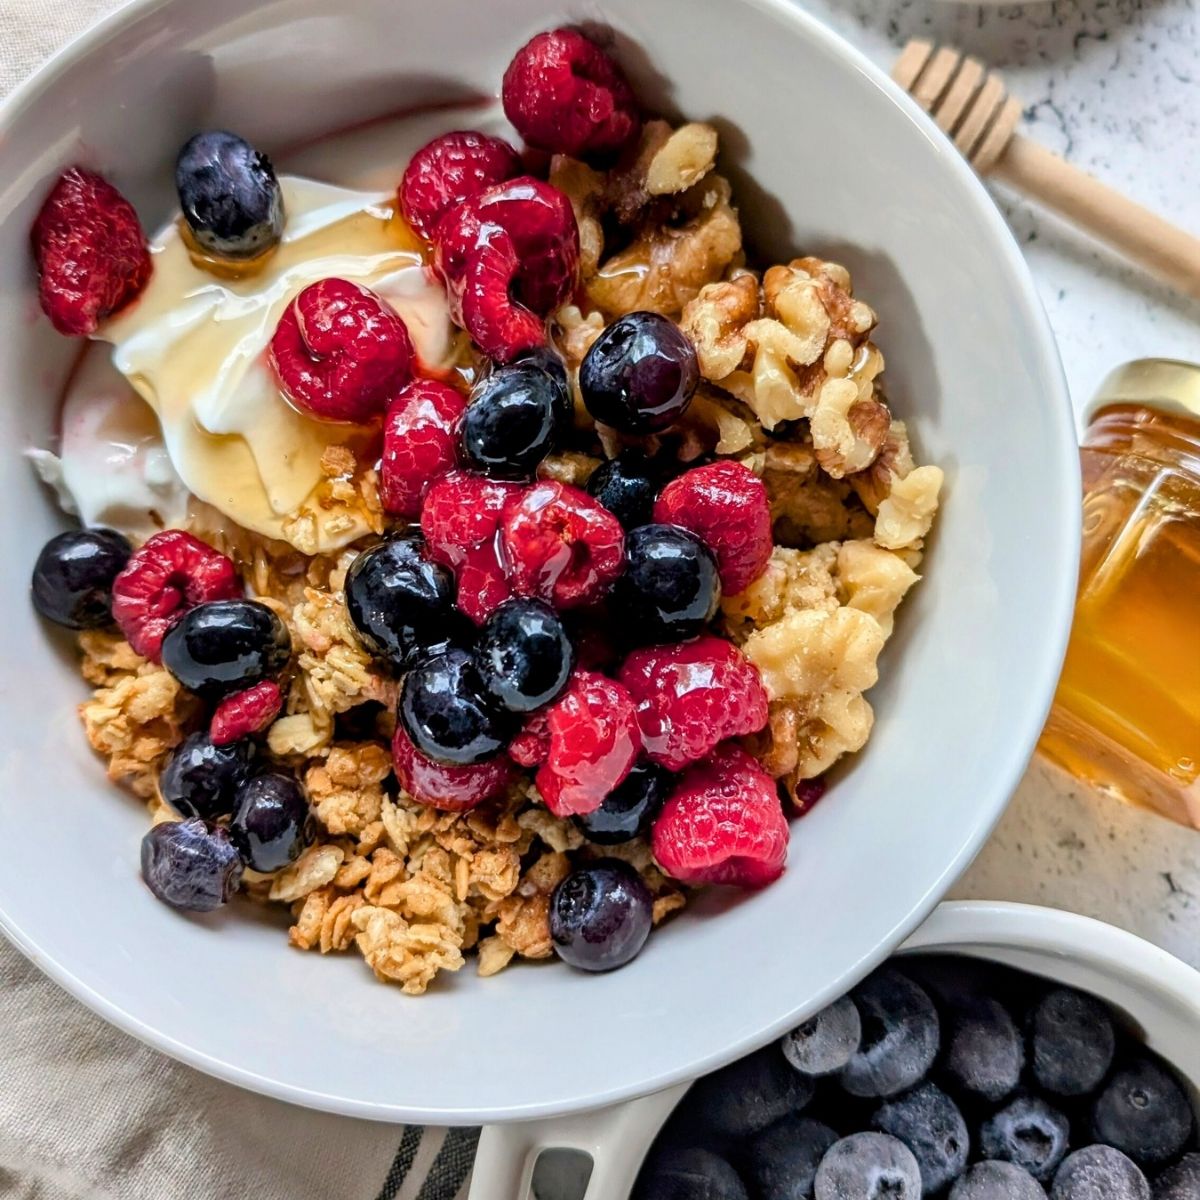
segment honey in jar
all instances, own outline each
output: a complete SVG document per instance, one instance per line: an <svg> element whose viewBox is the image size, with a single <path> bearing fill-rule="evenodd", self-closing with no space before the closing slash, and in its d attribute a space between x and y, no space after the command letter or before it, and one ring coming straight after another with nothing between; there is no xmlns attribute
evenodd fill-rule
<svg viewBox="0 0 1200 1200"><path fill-rule="evenodd" d="M1083 488L1083 536L1080 580L1072 634L1052 713L1039 746L1044 754L1093 787L1200 829L1200 365L1149 358L1125 365L1109 375L1092 405L1081 449Z"/></svg>

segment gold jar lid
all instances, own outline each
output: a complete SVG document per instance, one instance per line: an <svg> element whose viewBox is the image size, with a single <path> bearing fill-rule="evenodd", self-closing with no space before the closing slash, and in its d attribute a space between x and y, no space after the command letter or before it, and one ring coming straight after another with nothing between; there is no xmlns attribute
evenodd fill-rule
<svg viewBox="0 0 1200 1200"><path fill-rule="evenodd" d="M1200 364L1161 358L1148 358L1131 361L1115 368L1104 380L1084 412L1084 421L1089 422L1102 408L1119 404L1136 404L1200 417Z"/></svg>

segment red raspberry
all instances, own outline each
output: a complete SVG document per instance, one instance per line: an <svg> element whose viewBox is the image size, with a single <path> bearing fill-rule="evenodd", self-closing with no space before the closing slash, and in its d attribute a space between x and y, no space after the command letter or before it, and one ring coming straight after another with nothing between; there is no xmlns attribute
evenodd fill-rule
<svg viewBox="0 0 1200 1200"><path fill-rule="evenodd" d="M751 756L733 743L717 748L707 760L686 770L656 821L652 833L653 855L663 871L686 885L726 884L748 888L763 887L783 874L790 834L774 781Z"/></svg>
<svg viewBox="0 0 1200 1200"><path fill-rule="evenodd" d="M516 594L539 598L559 609L578 607L598 600L622 572L624 557L624 532L618 520L594 499L575 486L552 481L536 482L504 517L500 537L501 556L509 582Z"/></svg>
<svg viewBox="0 0 1200 1200"><path fill-rule="evenodd" d="M394 767L400 786L416 801L446 812L466 811L503 792L511 777L511 765L503 755L475 765L457 766L439 763L425 756L415 747L402 728L398 727L393 738L392 747Z"/></svg>
<svg viewBox="0 0 1200 1200"><path fill-rule="evenodd" d="M151 274L152 265L144 234L133 206L101 176L74 166L62 174L41 207L31 232L32 249L40 278L40 302L57 331L67 335L90 335L96 331L100 322L121 309L140 294Z"/></svg>
<svg viewBox="0 0 1200 1200"><path fill-rule="evenodd" d="M203 602L241 597L242 590L233 561L185 531L172 529L153 535L134 553L114 581L112 589L112 616L127 640L136 652L156 663L160 662L162 639L173 624L190 608Z"/></svg>
<svg viewBox="0 0 1200 1200"><path fill-rule="evenodd" d="M452 131L432 140L415 154L405 170L398 192L399 205L407 223L425 239L432 240L437 222L451 207L493 185L509 179L521 173L522 165L516 152L505 140L473 131Z"/></svg>
<svg viewBox="0 0 1200 1200"><path fill-rule="evenodd" d="M420 515L422 499L432 480L455 467L458 459L459 427L466 405L464 396L447 384L427 379L415 379L405 386L389 406L385 420L379 487L381 502L388 513L414 520Z"/></svg>
<svg viewBox="0 0 1200 1200"><path fill-rule="evenodd" d="M550 812L563 818L596 810L607 795L625 779L638 756L641 741L632 699L624 687L612 680L590 671L576 671L565 694L549 708L546 719L550 738L549 751L535 778L539 790Z"/></svg>
<svg viewBox="0 0 1200 1200"><path fill-rule="evenodd" d="M732 643L713 635L704 635L689 643L641 648L630 654L617 675L636 701L639 723L648 757L673 771L701 759L721 741L761 730L768 720L768 697L756 667Z"/></svg>
<svg viewBox="0 0 1200 1200"><path fill-rule="evenodd" d="M653 521L681 526L697 535L713 552L716 559L723 592L730 596L743 590L763 573L769 560L773 547L770 505L765 485L750 469L738 462L723 460L692 469L668 483L655 503Z"/></svg>
<svg viewBox="0 0 1200 1200"><path fill-rule="evenodd" d="M303 289L283 313L270 345L270 359L284 395L295 407L321 420L364 423L374 417L397 390L408 381L413 350L408 331L400 317L378 296L366 288L343 279L329 277Z"/></svg>
<svg viewBox="0 0 1200 1200"><path fill-rule="evenodd" d="M210 738L214 745L224 745L264 731L272 724L281 711L283 700L281 689L275 681L265 680L247 689L224 698L216 705L210 724Z"/></svg>
<svg viewBox="0 0 1200 1200"><path fill-rule="evenodd" d="M793 815L798 817L806 815L827 792L827 782L823 776L818 776L814 778L796 781L791 792L793 804Z"/></svg>
<svg viewBox="0 0 1200 1200"><path fill-rule="evenodd" d="M550 747L550 732L548 722L548 710L544 709L530 715L519 734L513 739L508 748L509 757L519 765L528 768L539 766L547 759Z"/></svg>
<svg viewBox="0 0 1200 1200"><path fill-rule="evenodd" d="M610 156L622 148L639 132L641 121L633 93L620 67L600 47L573 29L558 29L538 34L517 52L503 76L502 98L505 114L528 144L541 150L582 158Z"/></svg>

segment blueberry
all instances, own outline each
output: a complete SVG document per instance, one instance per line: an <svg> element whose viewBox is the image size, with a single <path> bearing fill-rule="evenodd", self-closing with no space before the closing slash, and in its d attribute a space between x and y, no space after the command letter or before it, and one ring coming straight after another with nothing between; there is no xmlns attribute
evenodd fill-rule
<svg viewBox="0 0 1200 1200"><path fill-rule="evenodd" d="M1024 1064L1024 1047L1022 1038L1008 1010L993 998L979 997L953 1006L945 1020L943 1069L948 1080L958 1089L992 1103L1000 1102L1016 1089Z"/></svg>
<svg viewBox="0 0 1200 1200"><path fill-rule="evenodd" d="M466 618L454 608L455 584L453 573L444 566L430 562L423 555L424 542L419 532L407 532L370 547L356 557L346 575L345 588L347 611L359 637L367 649L400 671L410 668L419 657L465 643L471 636Z"/></svg>
<svg viewBox="0 0 1200 1200"><path fill-rule="evenodd" d="M251 777L238 791L238 806L229 826L230 836L246 865L259 872L275 872L298 858L307 838L309 817L308 801L296 778L281 772L268 772Z"/></svg>
<svg viewBox="0 0 1200 1200"><path fill-rule="evenodd" d="M657 1154L643 1173L634 1192L634 1200L748 1200L746 1189L734 1168L725 1160L709 1151L696 1146Z"/></svg>
<svg viewBox="0 0 1200 1200"><path fill-rule="evenodd" d="M237 791L251 774L255 750L254 744L248 738L223 746L214 746L207 732L196 732L187 737L172 754L160 776L160 791L164 800L184 817L198 817L211 821L233 812L237 805Z"/></svg>
<svg viewBox="0 0 1200 1200"><path fill-rule="evenodd" d="M921 1200L923 1192L919 1167L911 1152L902 1142L885 1134L861 1132L842 1139L832 1146L819 1165L814 1182L814 1200Z"/></svg>
<svg viewBox="0 0 1200 1200"><path fill-rule="evenodd" d="M613 608L620 613L627 632L637 640L666 642L686 639L697 635L716 613L720 598L720 586L714 556L700 539L690 532L673 525L649 524L633 530L626 538L627 569L614 588Z"/></svg>
<svg viewBox="0 0 1200 1200"><path fill-rule="evenodd" d="M524 362L498 368L482 379L473 390L462 423L462 442L466 457L471 464L492 478L515 480L530 479L539 463L558 446L567 430L564 392L554 377L536 365Z"/></svg>
<svg viewBox="0 0 1200 1200"><path fill-rule="evenodd" d="M982 1122L979 1133L979 1148L983 1158L1014 1162L1043 1183L1050 1179L1067 1151L1070 1132L1068 1117L1038 1097L1020 1096Z"/></svg>
<svg viewBox="0 0 1200 1200"><path fill-rule="evenodd" d="M664 316L649 312L632 312L617 319L605 329L587 351L579 371L579 386L587 409L595 419L624 433L644 434L662 431L680 419L690 403L700 377L694 346L676 324Z"/></svg>
<svg viewBox="0 0 1200 1200"><path fill-rule="evenodd" d="M472 656L465 650L453 648L419 663L406 675L401 690L399 720L418 749L428 757L447 764L468 765L487 761L504 748L514 730L514 719L485 692Z"/></svg>
<svg viewBox="0 0 1200 1200"><path fill-rule="evenodd" d="M1115 1073L1096 1099L1092 1113L1093 1132L1096 1140L1113 1146L1144 1166L1161 1166L1179 1154L1184 1148L1192 1132L1194 1120L1191 1105L1181 1087L1167 1071L1151 1059L1143 1058L1132 1062Z"/></svg>
<svg viewBox="0 0 1200 1200"><path fill-rule="evenodd" d="M650 932L653 902L646 884L634 868L617 859L601 859L576 868L558 884L551 896L549 921L552 942L559 957L572 966L589 971L605 971L625 965L640 952Z"/></svg>
<svg viewBox="0 0 1200 1200"><path fill-rule="evenodd" d="M564 414L569 417L573 414L574 406L566 366L561 356L549 346L537 346L518 355L514 362L523 365L536 367L551 377L560 392Z"/></svg>
<svg viewBox="0 0 1200 1200"><path fill-rule="evenodd" d="M626 531L651 522L653 508L658 488L658 473L652 461L640 450L630 449L623 451L615 458L601 464L588 479L587 491L606 508L615 515Z"/></svg>
<svg viewBox="0 0 1200 1200"><path fill-rule="evenodd" d="M193 136L181 149L176 165L176 185L183 216L192 238L201 249L219 258L242 260L253 258L274 247L280 241L285 219L281 189L269 159L255 150L246 140L226 131L204 131Z"/></svg>
<svg viewBox="0 0 1200 1200"><path fill-rule="evenodd" d="M1076 1151L1066 1158L1056 1173L1050 1192L1050 1200L1152 1200L1148 1182L1136 1164L1118 1150L1105 1145L1091 1145Z"/></svg>
<svg viewBox="0 0 1200 1200"><path fill-rule="evenodd" d="M228 901L239 885L243 871L243 865L227 831L197 818L176 822L166 822L156 825L144 836L141 846L141 872L145 882L156 897L174 908L200 912L212 911Z"/></svg>
<svg viewBox="0 0 1200 1200"><path fill-rule="evenodd" d="M851 1095L861 1097L885 1097L913 1087L928 1073L938 1052L940 1032L937 1012L925 991L894 969L885 967L871 976L851 993L862 1022L862 1042L841 1073L842 1086Z"/></svg>
<svg viewBox="0 0 1200 1200"><path fill-rule="evenodd" d="M757 1200L809 1200L818 1166L828 1150L838 1139L837 1133L827 1125L807 1117L788 1115L754 1137L746 1151L746 1172Z"/></svg>
<svg viewBox="0 0 1200 1200"><path fill-rule="evenodd" d="M620 785L606 796L597 809L573 818L576 825L590 841L602 845L618 844L646 834L666 799L674 783L674 776L664 768L648 762L636 764Z"/></svg>
<svg viewBox="0 0 1200 1200"><path fill-rule="evenodd" d="M1193 1152L1183 1156L1177 1163L1166 1170L1155 1181L1153 1192L1154 1200L1200 1200L1200 1153Z"/></svg>
<svg viewBox="0 0 1200 1200"><path fill-rule="evenodd" d="M257 601L246 599L209 601L191 609L166 633L162 647L162 663L181 685L210 701L254 685L279 673L287 663L291 652L290 637L282 621L272 609Z"/></svg>
<svg viewBox="0 0 1200 1200"><path fill-rule="evenodd" d="M1032 1012L1030 1022L1030 1044L1032 1071L1037 1083L1046 1090L1061 1096L1079 1096L1088 1094L1098 1088L1111 1066L1115 1049L1115 1034L1108 1007L1093 997L1069 988L1057 988L1045 994Z"/></svg>
<svg viewBox="0 0 1200 1200"><path fill-rule="evenodd" d="M131 545L122 535L107 529L90 529L64 532L50 539L39 553L32 576L32 599L35 609L48 620L71 629L91 629L111 625L111 590L114 579L125 565L131 553Z"/></svg>
<svg viewBox="0 0 1200 1200"><path fill-rule="evenodd" d="M807 1075L821 1076L843 1069L859 1048L862 1034L862 1025L858 1010L850 996L843 996L785 1036L781 1044L784 1055L793 1068Z"/></svg>
<svg viewBox="0 0 1200 1200"><path fill-rule="evenodd" d="M949 1194L949 1200L1046 1200L1046 1193L1040 1184L1027 1172L1014 1164L1001 1161L985 1161L972 1166L955 1183Z"/></svg>
<svg viewBox="0 0 1200 1200"><path fill-rule="evenodd" d="M812 1098L815 1084L789 1067L776 1042L697 1082L688 1094L688 1106L705 1129L722 1137L743 1138L757 1133L787 1115L800 1112Z"/></svg>
<svg viewBox="0 0 1200 1200"><path fill-rule="evenodd" d="M538 600L516 599L505 603L492 613L480 631L474 658L485 690L509 711L527 713L549 703L560 695L568 682L575 659L573 647L559 616L550 606Z"/></svg>
<svg viewBox="0 0 1200 1200"><path fill-rule="evenodd" d="M958 1107L950 1097L934 1084L927 1082L914 1090L888 1101L877 1109L871 1120L872 1128L900 1139L911 1150L919 1165L924 1188L930 1193L941 1190L961 1174L967 1163L970 1141L966 1124Z"/></svg>

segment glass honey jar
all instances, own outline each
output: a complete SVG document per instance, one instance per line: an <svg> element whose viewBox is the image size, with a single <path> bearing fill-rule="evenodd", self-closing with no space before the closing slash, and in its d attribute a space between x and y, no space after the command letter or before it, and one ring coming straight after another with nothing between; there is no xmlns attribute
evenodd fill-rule
<svg viewBox="0 0 1200 1200"><path fill-rule="evenodd" d="M1045 755L1094 788L1200 829L1200 364L1146 358L1118 368L1105 381L1089 410L1081 451L1083 487L1083 535L1080 579L1073 629L1052 712L1039 747Z"/></svg>

